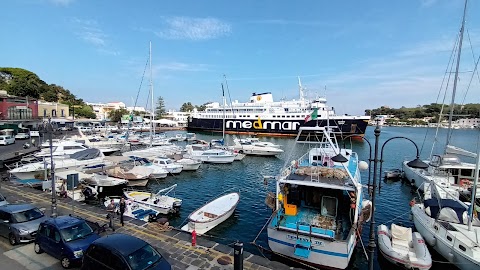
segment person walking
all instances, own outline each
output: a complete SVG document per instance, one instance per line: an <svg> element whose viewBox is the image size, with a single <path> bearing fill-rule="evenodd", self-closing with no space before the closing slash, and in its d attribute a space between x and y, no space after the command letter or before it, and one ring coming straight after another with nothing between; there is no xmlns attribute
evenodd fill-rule
<svg viewBox="0 0 480 270"><path fill-rule="evenodd" d="M124 226L124 213L126 209L126 205L125 198L122 197L120 201L119 207L120 209L120 218L121 226Z"/></svg>
<svg viewBox="0 0 480 270"><path fill-rule="evenodd" d="M113 220L114 214L116 207L113 199L112 198L109 205L108 205L106 209L108 213L107 215L109 219L109 226L114 232L115 230Z"/></svg>

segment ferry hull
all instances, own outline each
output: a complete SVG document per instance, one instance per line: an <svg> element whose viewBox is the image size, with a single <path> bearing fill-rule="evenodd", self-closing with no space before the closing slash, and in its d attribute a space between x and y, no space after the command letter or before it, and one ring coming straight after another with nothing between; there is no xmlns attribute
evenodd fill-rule
<svg viewBox="0 0 480 270"><path fill-rule="evenodd" d="M312 249L308 258L297 256L295 255L296 233L280 230L269 226L268 231L268 245L274 253L289 257L295 260L298 260L310 265L315 265L325 267L332 269L346 269L348 266L356 245L355 235L347 238L347 241L333 241L315 237L311 237ZM309 239L311 238L309 236L299 235L304 238Z"/></svg>
<svg viewBox="0 0 480 270"><path fill-rule="evenodd" d="M304 120L283 120L278 119L272 120L262 120L258 119L254 120L250 119L225 119L225 132L228 134L249 134L275 136L296 136L298 132L299 127L304 126L310 126L312 127L317 125L321 127L327 126L327 120L314 120L304 123ZM329 125L338 127L344 136L351 135L358 135L359 137L363 137L368 124L368 120L362 117L349 119L349 118L329 119ZM194 132L222 132L223 128L223 119L214 119L192 118L188 120L187 130Z"/></svg>

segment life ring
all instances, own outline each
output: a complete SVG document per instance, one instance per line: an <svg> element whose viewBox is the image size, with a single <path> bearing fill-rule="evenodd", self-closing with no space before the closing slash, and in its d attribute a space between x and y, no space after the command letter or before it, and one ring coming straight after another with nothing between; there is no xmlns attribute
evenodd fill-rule
<svg viewBox="0 0 480 270"><path fill-rule="evenodd" d="M471 181L467 179L460 179L459 184L461 187L467 187L471 186Z"/></svg>
<svg viewBox="0 0 480 270"><path fill-rule="evenodd" d="M263 98L261 96L257 96L257 101L259 101Z"/></svg>

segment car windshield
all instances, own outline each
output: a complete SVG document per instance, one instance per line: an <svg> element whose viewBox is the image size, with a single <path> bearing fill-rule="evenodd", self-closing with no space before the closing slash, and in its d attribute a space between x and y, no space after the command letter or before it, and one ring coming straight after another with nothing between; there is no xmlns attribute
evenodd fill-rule
<svg viewBox="0 0 480 270"><path fill-rule="evenodd" d="M13 220L17 223L27 222L33 220L43 217L45 215L37 208L33 208L21 212L13 213L12 214Z"/></svg>
<svg viewBox="0 0 480 270"><path fill-rule="evenodd" d="M141 270L146 269L153 265L157 262L162 258L160 254L152 247L148 244L146 245L127 256L127 260L129 265L130 265L133 270Z"/></svg>
<svg viewBox="0 0 480 270"><path fill-rule="evenodd" d="M66 228L60 229L60 233L63 239L67 242L73 241L75 240L84 238L89 235L93 233L93 231L89 225L85 222L82 222Z"/></svg>

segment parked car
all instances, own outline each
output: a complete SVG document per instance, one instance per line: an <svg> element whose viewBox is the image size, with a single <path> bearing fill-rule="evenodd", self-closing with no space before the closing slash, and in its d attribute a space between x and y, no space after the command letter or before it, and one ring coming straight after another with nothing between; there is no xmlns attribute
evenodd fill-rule
<svg viewBox="0 0 480 270"><path fill-rule="evenodd" d="M101 270L106 269L110 270L117 269L128 269L132 270L143 269L154 269L171 270L171 265L158 251L145 241L136 237L129 235L117 233L102 237L91 244L84 255L81 269L88 270Z"/></svg>
<svg viewBox="0 0 480 270"><path fill-rule="evenodd" d="M0 235L8 238L11 245L15 245L19 243L34 241L40 223L46 219L46 218L43 212L32 204L8 204L0 206Z"/></svg>
<svg viewBox="0 0 480 270"><path fill-rule="evenodd" d="M35 239L34 250L37 254L44 252L60 260L62 267L66 268L70 268L73 264L81 262L84 253L91 243L100 237L99 235L93 232L92 228L88 225L86 221L80 218L69 216L60 216L56 218L48 218L39 225L38 232Z"/></svg>
<svg viewBox="0 0 480 270"><path fill-rule="evenodd" d="M0 195L0 206L8 204L8 200L7 202L6 197L4 197L1 193Z"/></svg>
<svg viewBox="0 0 480 270"><path fill-rule="evenodd" d="M14 144L15 142L15 138L13 136L9 135L0 135L0 145L5 145Z"/></svg>
<svg viewBox="0 0 480 270"><path fill-rule="evenodd" d="M59 129L62 131L71 131L74 129L70 126L64 126Z"/></svg>

